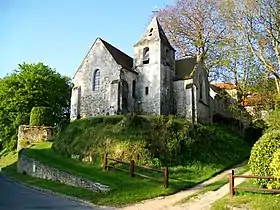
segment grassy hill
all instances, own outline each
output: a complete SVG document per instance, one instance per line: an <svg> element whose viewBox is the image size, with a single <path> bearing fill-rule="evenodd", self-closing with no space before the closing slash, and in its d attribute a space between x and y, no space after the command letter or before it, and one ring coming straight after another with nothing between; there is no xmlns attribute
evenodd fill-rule
<svg viewBox="0 0 280 210"><path fill-rule="evenodd" d="M228 165L241 160L248 156L250 148L239 133L233 131L226 127L215 125L195 125L188 122L185 119L160 116L139 116L132 115L128 116L96 117L85 119L77 120L71 123L57 135L53 147L57 152L67 157L76 156L78 155L81 159L88 154L92 154L94 162L98 162L104 153L108 153L112 157L119 158L127 161L134 159L138 164L156 166L174 166L191 164L193 162L209 163L213 164Z"/></svg>
<svg viewBox="0 0 280 210"><path fill-rule="evenodd" d="M67 186L62 184L33 178L16 173L15 164L10 165L6 163L3 173L32 185L35 185L69 195L85 199L99 205L120 206L163 195L168 195L193 186L213 176L219 172L243 160L249 156L250 148L238 133L225 127L214 125L193 125L182 119L158 116L114 116L112 117L96 117L78 120L70 123L58 133L53 143L45 142L24 150L25 154L46 164L110 186L111 190L107 193L94 193L90 191ZM106 152L112 157L116 157L126 160L134 159L136 164L149 165L154 167L169 166L170 176L170 183L169 188L165 189L162 184L150 180L137 177L130 178L129 174L121 171L103 171L100 159ZM93 158L93 163L82 162L68 157L79 156L81 160L86 154L91 154Z"/></svg>

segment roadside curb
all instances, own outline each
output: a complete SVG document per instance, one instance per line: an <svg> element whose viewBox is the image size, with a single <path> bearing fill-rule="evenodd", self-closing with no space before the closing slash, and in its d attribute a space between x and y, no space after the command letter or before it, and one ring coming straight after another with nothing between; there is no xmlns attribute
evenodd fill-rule
<svg viewBox="0 0 280 210"><path fill-rule="evenodd" d="M99 206L95 205L90 202L86 200L81 199L76 197L71 196L56 192L52 190L36 186L27 184L14 178L8 176L0 172L0 176L1 174L3 177L11 182L12 182L21 186L24 187L37 191L50 195L52 195L69 200L75 202L76 202L85 206L94 207L92 208L99 209L114 210L114 208L110 207L103 206Z"/></svg>

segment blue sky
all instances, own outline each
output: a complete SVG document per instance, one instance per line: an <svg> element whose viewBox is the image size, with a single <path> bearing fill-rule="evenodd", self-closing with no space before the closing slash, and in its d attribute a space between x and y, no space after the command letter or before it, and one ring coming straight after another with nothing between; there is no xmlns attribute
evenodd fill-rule
<svg viewBox="0 0 280 210"><path fill-rule="evenodd" d="M160 8L167 4L172 4L173 0L87 0L0 0L0 78L6 75L16 68L19 63L25 62L29 63L34 62L42 62L55 69L62 74L72 77L92 44L97 37L101 37L127 54L133 57L133 52L132 45L136 43L143 33L150 20L153 11L156 7Z"/></svg>

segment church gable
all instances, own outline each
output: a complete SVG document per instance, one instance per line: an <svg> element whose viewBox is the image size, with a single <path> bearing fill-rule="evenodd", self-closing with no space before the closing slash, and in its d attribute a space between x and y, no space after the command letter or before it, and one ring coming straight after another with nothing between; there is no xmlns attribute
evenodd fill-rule
<svg viewBox="0 0 280 210"><path fill-rule="evenodd" d="M93 44L80 65L77 70L74 76L74 80L76 80L76 78L81 76L81 74L88 74L94 68L98 69L103 66L109 65L113 65L117 66L118 64L115 60L114 58L106 47L102 39L98 38L97 38Z"/></svg>

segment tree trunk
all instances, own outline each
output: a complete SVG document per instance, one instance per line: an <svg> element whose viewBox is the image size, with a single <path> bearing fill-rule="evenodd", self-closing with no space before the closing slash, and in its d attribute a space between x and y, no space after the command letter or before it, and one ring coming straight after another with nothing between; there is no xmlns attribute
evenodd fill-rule
<svg viewBox="0 0 280 210"><path fill-rule="evenodd" d="M278 77L274 77L277 90L277 93L280 94L280 78Z"/></svg>

